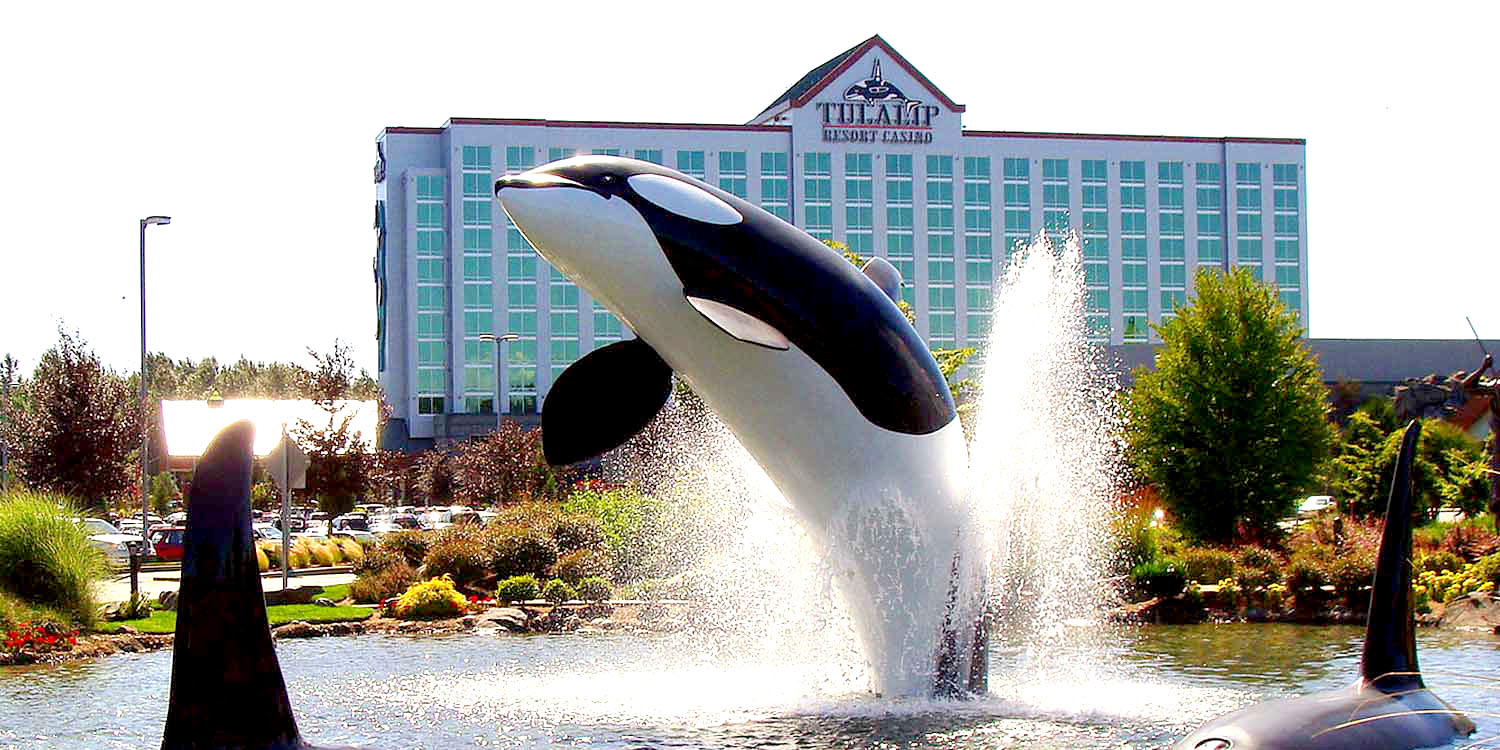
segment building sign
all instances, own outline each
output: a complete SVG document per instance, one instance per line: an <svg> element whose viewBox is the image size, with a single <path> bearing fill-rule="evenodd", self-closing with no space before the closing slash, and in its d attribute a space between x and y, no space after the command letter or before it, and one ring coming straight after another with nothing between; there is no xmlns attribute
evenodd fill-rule
<svg viewBox="0 0 1500 750"><path fill-rule="evenodd" d="M819 102L814 105L821 117L823 142L881 143L931 143L933 122L942 109L908 97L893 84L883 79L878 58L873 61L871 76L845 90L842 102Z"/></svg>

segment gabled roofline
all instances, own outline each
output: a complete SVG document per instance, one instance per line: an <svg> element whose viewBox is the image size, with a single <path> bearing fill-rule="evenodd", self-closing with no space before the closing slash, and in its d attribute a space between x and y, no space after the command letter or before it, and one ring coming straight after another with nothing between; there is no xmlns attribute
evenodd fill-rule
<svg viewBox="0 0 1500 750"><path fill-rule="evenodd" d="M871 49L877 47L885 51L893 60L922 85L934 93L942 103L952 111L961 113L966 110L965 106L955 103L934 84L888 44L880 35L876 34L868 39L846 54L841 62L803 93L791 102L791 107L802 107L852 66L854 62Z"/></svg>
<svg viewBox="0 0 1500 750"><path fill-rule="evenodd" d="M1306 146L1306 139L1298 138L1224 137L1177 136L1157 135L1107 134L1057 133L1026 131L983 131L965 129L962 135L977 137L1049 139L1084 140L1127 140L1157 142L1224 143L1268 144Z"/></svg>

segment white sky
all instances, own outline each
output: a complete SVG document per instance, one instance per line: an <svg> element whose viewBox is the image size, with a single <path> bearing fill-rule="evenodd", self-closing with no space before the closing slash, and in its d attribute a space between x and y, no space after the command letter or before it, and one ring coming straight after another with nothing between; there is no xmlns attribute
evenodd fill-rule
<svg viewBox="0 0 1500 750"><path fill-rule="evenodd" d="M437 126L453 116L741 123L807 71L877 32L967 111L964 125L974 129L1307 138L1310 333L1315 337L1468 338L1467 315L1487 338L1500 337L1500 245L1482 226L1500 207L1500 156L1495 149L1497 5L1343 4L1297 3L1084 4L786 3L361 3L153 4L11 3L0 25L3 260L0 264L0 348L30 365L55 340L58 323L78 329L112 367L135 370L139 350L137 220L169 213L173 224L148 230L149 346L175 356L304 360L307 346L326 350L336 336L351 343L362 366L375 371L372 254L374 138L387 125Z"/></svg>

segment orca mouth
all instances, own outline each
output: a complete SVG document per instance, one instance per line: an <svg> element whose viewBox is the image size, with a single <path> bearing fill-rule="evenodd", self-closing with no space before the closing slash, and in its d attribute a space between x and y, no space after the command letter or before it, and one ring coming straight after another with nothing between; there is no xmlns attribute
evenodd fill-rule
<svg viewBox="0 0 1500 750"><path fill-rule="evenodd" d="M560 187L581 189L601 194L597 189L560 175L542 172L528 172L520 174L508 175L497 179L493 188L497 198L504 189L527 189L556 188Z"/></svg>

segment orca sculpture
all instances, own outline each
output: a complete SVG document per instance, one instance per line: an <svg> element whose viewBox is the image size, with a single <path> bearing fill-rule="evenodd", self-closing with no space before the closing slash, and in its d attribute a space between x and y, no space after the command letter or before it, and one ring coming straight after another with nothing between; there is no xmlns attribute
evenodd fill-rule
<svg viewBox="0 0 1500 750"><path fill-rule="evenodd" d="M299 734L272 642L251 527L250 506L254 427L246 420L227 426L210 444L195 469L189 494L169 702L161 750L313 750Z"/></svg>
<svg viewBox="0 0 1500 750"><path fill-rule="evenodd" d="M1412 465L1421 427L1415 420L1406 428L1392 483L1373 584L1359 679L1350 687L1306 696L1258 704L1213 720L1173 746L1179 750L1349 750L1369 748L1400 750L1444 745L1475 730L1472 720L1426 688L1417 663L1412 593Z"/></svg>
<svg viewBox="0 0 1500 750"><path fill-rule="evenodd" d="M862 272L813 237L746 201L662 166L618 157L596 156L563 160L496 181L496 195L506 212L541 255L619 316L638 337L599 349L577 361L557 379L543 402L543 451L554 464L577 462L617 447L642 428L669 399L671 373L676 372L732 430L830 552L873 669L874 690L889 695L952 695L985 689L982 556L973 542L964 494L966 449L951 397L936 361L896 305L900 276L886 261L874 260Z"/></svg>

